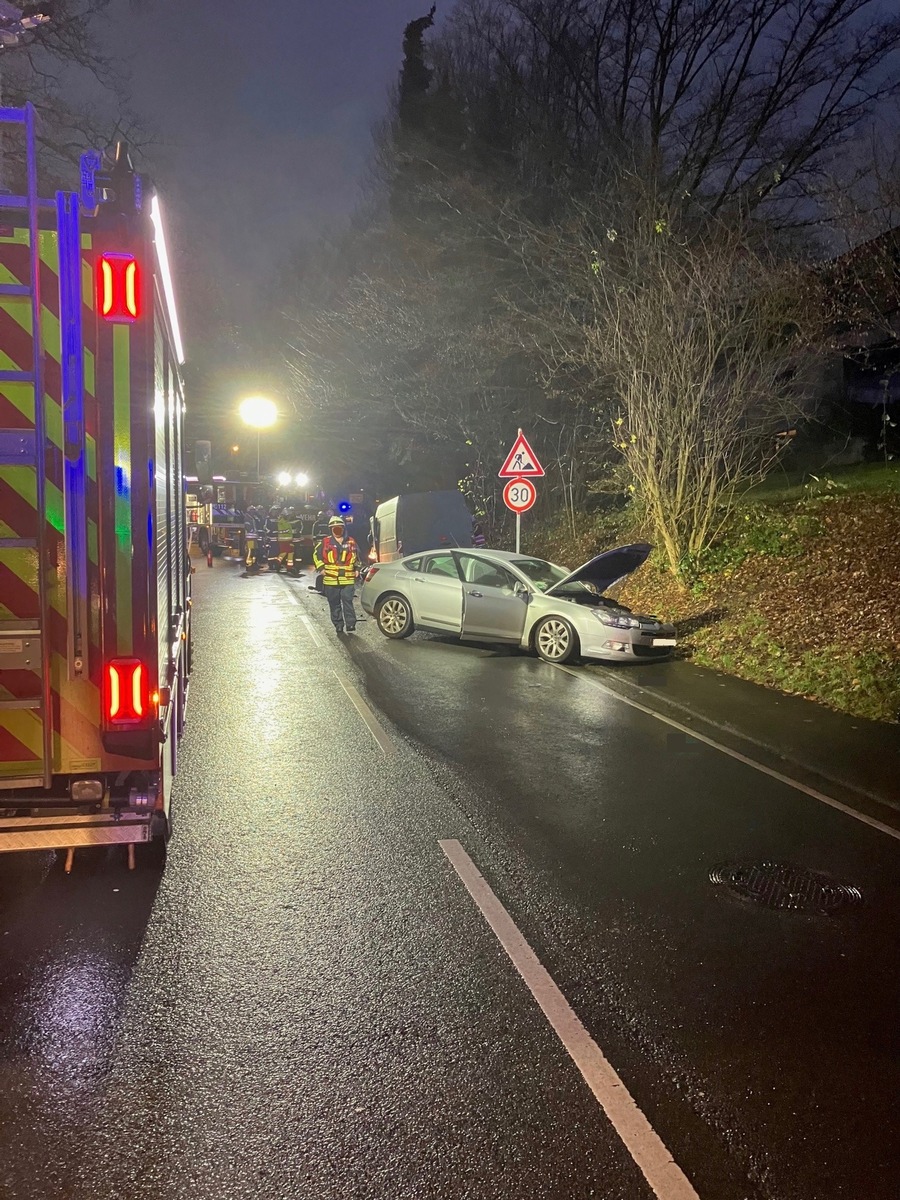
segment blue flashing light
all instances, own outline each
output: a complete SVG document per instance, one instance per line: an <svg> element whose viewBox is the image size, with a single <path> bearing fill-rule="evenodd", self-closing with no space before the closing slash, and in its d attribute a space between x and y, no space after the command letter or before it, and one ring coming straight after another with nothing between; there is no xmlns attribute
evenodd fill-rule
<svg viewBox="0 0 900 1200"><path fill-rule="evenodd" d="M342 501L338 503L337 507L337 511L343 514L349 514L352 510L352 504L348 501Z"/></svg>

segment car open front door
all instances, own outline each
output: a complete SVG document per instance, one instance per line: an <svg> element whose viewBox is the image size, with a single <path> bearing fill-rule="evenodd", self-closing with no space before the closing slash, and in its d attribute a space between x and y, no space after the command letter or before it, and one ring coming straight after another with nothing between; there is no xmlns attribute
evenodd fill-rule
<svg viewBox="0 0 900 1200"><path fill-rule="evenodd" d="M415 620L428 627L458 634L461 630L463 585L460 579L455 561L450 552L422 556L420 569L416 570L409 591L412 600Z"/></svg>
<svg viewBox="0 0 900 1200"><path fill-rule="evenodd" d="M517 586L516 577L496 563L460 552L458 558L464 580L462 634L464 638L497 640L518 643L522 638L527 612L527 596Z"/></svg>

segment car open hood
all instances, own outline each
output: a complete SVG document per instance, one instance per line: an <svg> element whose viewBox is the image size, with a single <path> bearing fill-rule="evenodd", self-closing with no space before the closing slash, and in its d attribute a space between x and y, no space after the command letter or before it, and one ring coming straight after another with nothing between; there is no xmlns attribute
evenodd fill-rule
<svg viewBox="0 0 900 1200"><path fill-rule="evenodd" d="M596 588L601 594L642 565L650 554L652 547L644 542L625 546L600 554L573 571L562 580L550 587L544 594L551 596L575 581L589 584Z"/></svg>

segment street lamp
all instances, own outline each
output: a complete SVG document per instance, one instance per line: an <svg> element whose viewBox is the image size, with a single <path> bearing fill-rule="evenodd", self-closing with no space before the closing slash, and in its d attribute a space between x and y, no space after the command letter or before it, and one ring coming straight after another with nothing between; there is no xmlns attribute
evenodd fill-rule
<svg viewBox="0 0 900 1200"><path fill-rule="evenodd" d="M277 418L277 408L273 401L260 395L246 398L239 406L239 414L244 423L257 430L257 483L260 479L260 431L273 425Z"/></svg>

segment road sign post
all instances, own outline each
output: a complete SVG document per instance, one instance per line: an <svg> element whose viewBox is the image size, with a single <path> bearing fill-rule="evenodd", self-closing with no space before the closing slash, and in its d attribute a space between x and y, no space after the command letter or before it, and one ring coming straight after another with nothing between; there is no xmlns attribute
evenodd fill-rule
<svg viewBox="0 0 900 1200"><path fill-rule="evenodd" d="M544 470L520 427L515 442L498 474L502 478L509 479L503 490L503 501L509 509L516 513L516 553L521 553L521 513L531 508L536 500L536 489L531 479L545 476Z"/></svg>
<svg viewBox="0 0 900 1200"><path fill-rule="evenodd" d="M517 477L508 480L503 490L503 500L507 507L516 514L516 553L521 553L521 514L531 508L536 500L536 486L530 479Z"/></svg>

